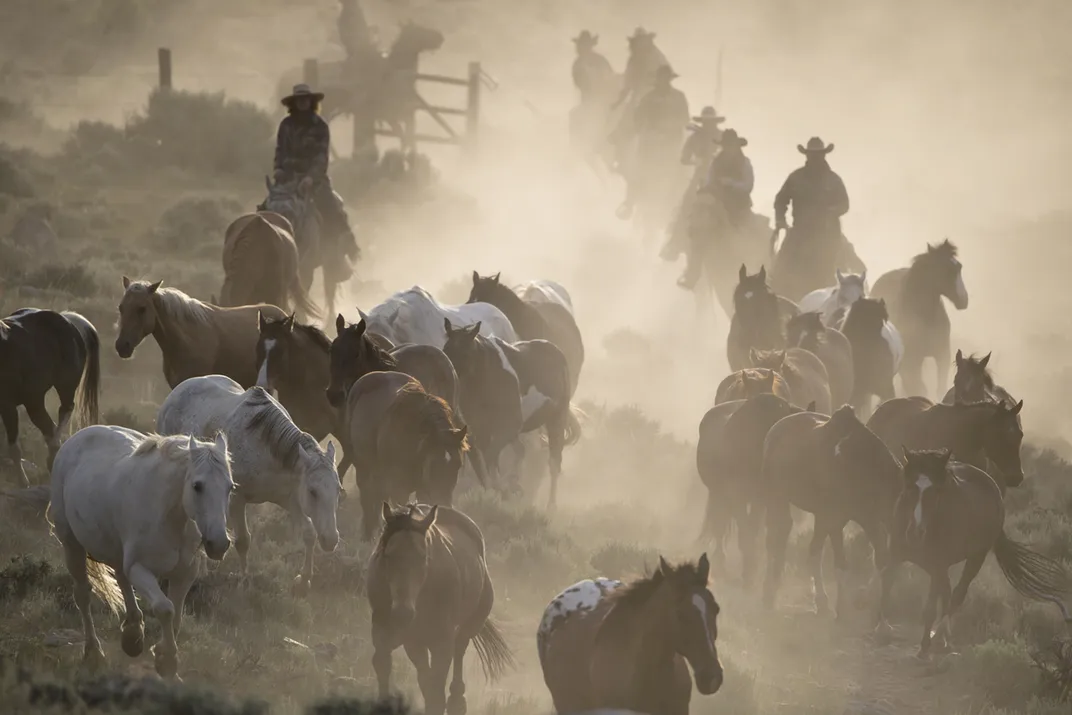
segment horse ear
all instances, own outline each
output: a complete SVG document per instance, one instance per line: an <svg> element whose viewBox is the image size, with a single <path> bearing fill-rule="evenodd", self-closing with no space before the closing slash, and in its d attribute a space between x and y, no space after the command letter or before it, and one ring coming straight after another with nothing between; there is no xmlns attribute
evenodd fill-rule
<svg viewBox="0 0 1072 715"><path fill-rule="evenodd" d="M480 278L480 277L477 271L475 269L472 274L472 280L475 286L478 282Z"/></svg>
<svg viewBox="0 0 1072 715"><path fill-rule="evenodd" d="M345 329L345 319L343 315L339 313L336 318L335 325L337 333L337 336L341 336Z"/></svg>
<svg viewBox="0 0 1072 715"><path fill-rule="evenodd" d="M659 560L659 565L657 571L663 575L668 575L671 569L670 566L663 556L660 555Z"/></svg>
<svg viewBox="0 0 1072 715"><path fill-rule="evenodd" d="M981 368L986 368L990 360L992 353L993 352L989 353L980 360L979 364ZM958 353L959 355L959 350Z"/></svg>
<svg viewBox="0 0 1072 715"><path fill-rule="evenodd" d="M158 290L162 283L162 280L161 280L154 283L149 286L149 292L154 293Z"/></svg>
<svg viewBox="0 0 1072 715"><path fill-rule="evenodd" d="M492 278L492 279L496 284L500 283L501 273L501 271L495 274Z"/></svg>
<svg viewBox="0 0 1072 715"><path fill-rule="evenodd" d="M697 565L697 574L700 585L706 587L708 583L710 574L710 564L706 552L701 555Z"/></svg>
<svg viewBox="0 0 1072 715"><path fill-rule="evenodd" d="M751 365L755 366L758 360L758 351L753 347L749 347L749 358Z"/></svg>
<svg viewBox="0 0 1072 715"><path fill-rule="evenodd" d="M271 192L272 187L272 183L270 178L266 173L265 177L265 181L266 189Z"/></svg>
<svg viewBox="0 0 1072 715"><path fill-rule="evenodd" d="M758 277L759 279L765 282L767 275L765 265L761 265L760 272L759 270Z"/></svg>
<svg viewBox="0 0 1072 715"><path fill-rule="evenodd" d="M861 282L866 284L867 273L867 269L865 267L860 274Z"/></svg>
<svg viewBox="0 0 1072 715"><path fill-rule="evenodd" d="M263 333L266 327L266 320L262 312L258 309L258 332Z"/></svg>
<svg viewBox="0 0 1072 715"><path fill-rule="evenodd" d="M913 462L913 455L911 451L902 443L902 452L904 459L905 464L907 465Z"/></svg>
<svg viewBox="0 0 1072 715"><path fill-rule="evenodd" d="M217 433L215 440L215 446L220 450L226 452L228 448L228 443L227 438L225 432L221 430L221 431Z"/></svg>
<svg viewBox="0 0 1072 715"><path fill-rule="evenodd" d="M448 336L449 336L454 332L454 328L449 319L445 317L444 320L444 324L445 330Z"/></svg>
<svg viewBox="0 0 1072 715"><path fill-rule="evenodd" d="M482 326L482 321L478 321L470 327L468 331L471 336L474 336L478 335Z"/></svg>
<svg viewBox="0 0 1072 715"><path fill-rule="evenodd" d="M461 428L452 430L453 433L459 444L461 444L466 438L468 433L468 429L467 425L463 425Z"/></svg>
<svg viewBox="0 0 1072 715"><path fill-rule="evenodd" d="M944 469L947 466L950 460L951 456L951 451L948 449L941 449L940 452L939 457Z"/></svg>
<svg viewBox="0 0 1072 715"><path fill-rule="evenodd" d="M386 523L390 518L394 514L388 502L383 500L381 507L381 517L382 521Z"/></svg>
<svg viewBox="0 0 1072 715"><path fill-rule="evenodd" d="M837 268L835 273L837 281L839 285L844 283L844 276L840 268Z"/></svg>
<svg viewBox="0 0 1072 715"><path fill-rule="evenodd" d="M355 328L358 335L364 335L367 329L367 322L363 316L362 319L356 324Z"/></svg>
<svg viewBox="0 0 1072 715"><path fill-rule="evenodd" d="M362 320L367 319L367 315L364 311L359 308L358 309L359 316Z"/></svg>
<svg viewBox="0 0 1072 715"><path fill-rule="evenodd" d="M426 516L419 522L424 531L427 531L435 524L438 512L439 505L433 505L430 510L427 516Z"/></svg>
<svg viewBox="0 0 1072 715"><path fill-rule="evenodd" d="M296 312L292 312L290 315L285 318L284 323L288 331L292 332L295 322Z"/></svg>
<svg viewBox="0 0 1072 715"><path fill-rule="evenodd" d="M128 289L131 283L131 281L126 275L122 275L122 282L124 289L124 290Z"/></svg>
<svg viewBox="0 0 1072 715"><path fill-rule="evenodd" d="M808 412L816 412L817 404L815 400L811 400L808 404L805 411Z"/></svg>
<svg viewBox="0 0 1072 715"><path fill-rule="evenodd" d="M336 454L336 450L334 442L329 441L327 445L326 454L328 459L334 464Z"/></svg>
<svg viewBox="0 0 1072 715"><path fill-rule="evenodd" d="M774 389L776 380L776 376L774 370L768 370L766 378L767 386L767 391L774 394Z"/></svg>
<svg viewBox="0 0 1072 715"><path fill-rule="evenodd" d="M963 354L961 349L958 349L955 356L955 363L958 369L963 361Z"/></svg>
<svg viewBox="0 0 1072 715"><path fill-rule="evenodd" d="M1012 408L1011 413L1013 415L1018 415L1021 411L1023 407L1024 403L1022 399Z"/></svg>
<svg viewBox="0 0 1072 715"><path fill-rule="evenodd" d="M191 433L188 440L188 448L191 452L195 450L197 445L196 446L196 441L193 435Z"/></svg>
<svg viewBox="0 0 1072 715"><path fill-rule="evenodd" d="M747 273L746 264L742 263L739 270L739 281L744 281L747 277Z"/></svg>
<svg viewBox="0 0 1072 715"><path fill-rule="evenodd" d="M927 251L930 252L934 252L937 248L928 242L927 245Z"/></svg>

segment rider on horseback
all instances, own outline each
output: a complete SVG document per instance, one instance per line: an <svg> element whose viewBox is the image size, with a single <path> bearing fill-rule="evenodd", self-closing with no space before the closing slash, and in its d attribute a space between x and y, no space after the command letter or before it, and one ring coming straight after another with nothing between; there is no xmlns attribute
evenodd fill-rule
<svg viewBox="0 0 1072 715"><path fill-rule="evenodd" d="M599 35L593 35L589 30L584 30L573 41L576 47L576 57L572 66L572 76L575 87L579 90L582 103L605 99L601 95L606 94L608 86L612 86L615 74L613 69L606 57L594 49L598 43Z"/></svg>
<svg viewBox="0 0 1072 715"><path fill-rule="evenodd" d="M281 121L278 132L274 160L274 179L277 184L298 180L301 188L312 190L313 201L324 222L325 228L322 239L343 252L348 259L355 260L360 254L341 198L333 190L327 173L330 143L330 133L328 123L319 116L319 108L325 94L312 91L307 84L294 86L292 94L282 99L282 103L288 110L288 115Z"/></svg>
<svg viewBox="0 0 1072 715"><path fill-rule="evenodd" d="M722 149L711 162L706 184L699 190L699 194L707 194L719 201L725 210L731 229L740 230L750 218L752 205L751 195L754 185L754 172L751 162L741 149L748 144L747 139L740 137L734 129L726 129L718 142ZM705 252L709 249L710 238L701 231L692 230L690 234L689 248L685 272L678 282L679 286L691 290L699 278Z"/></svg>
<svg viewBox="0 0 1072 715"><path fill-rule="evenodd" d="M699 116L692 118L694 123L686 127L690 133L682 148L680 164L694 166L692 177L679 204L677 212L669 228L667 241L660 253L663 260L674 261L687 249L689 219L697 192L707 179L711 162L718 150L718 142L722 132L719 126L727 119L719 115L713 106L705 106Z"/></svg>

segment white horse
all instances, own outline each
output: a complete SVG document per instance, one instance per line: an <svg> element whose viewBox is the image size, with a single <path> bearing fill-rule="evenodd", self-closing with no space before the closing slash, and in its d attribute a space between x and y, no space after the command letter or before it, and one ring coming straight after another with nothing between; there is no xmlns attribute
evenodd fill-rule
<svg viewBox="0 0 1072 715"><path fill-rule="evenodd" d="M546 280L533 280L514 287L513 291L527 303L551 303L560 305L573 314L574 310L571 297L567 290L560 284L554 281Z"/></svg>
<svg viewBox="0 0 1072 715"><path fill-rule="evenodd" d="M245 515L247 504L273 503L288 511L301 527L305 549L303 568L296 581L299 589L307 589L311 583L314 548L317 540L326 552L334 551L340 539L336 519L340 490L340 482L335 463L335 446L329 442L326 453L312 436L297 428L285 409L261 387L254 387L244 391L238 383L221 374L186 379L172 391L159 408L156 430L166 434L188 434L205 437L221 432L227 435L235 478L239 486L230 503L230 525L236 535L235 545L243 572L247 571L247 556L251 538Z"/></svg>
<svg viewBox="0 0 1072 715"><path fill-rule="evenodd" d="M860 274L843 274L841 270L837 268L836 273L837 284L833 286L813 291L804 296L798 304L801 313L814 312L819 312L824 325L834 327L836 320L841 317L856 300L867 297L869 293L865 270Z"/></svg>
<svg viewBox="0 0 1072 715"><path fill-rule="evenodd" d="M495 306L482 302L452 306L441 305L430 293L420 286L415 286L407 290L396 293L367 313L359 310L360 315L366 322L367 330L388 339L397 346L407 343L429 345L442 349L446 342L444 319L449 319L454 326L459 327L481 323L480 334L486 337L498 337L510 343L518 342L519 338L508 318Z"/></svg>
<svg viewBox="0 0 1072 715"><path fill-rule="evenodd" d="M137 657L144 648L144 619L134 591L147 600L162 628L162 640L154 649L156 671L163 677L177 677L178 661L176 637L180 628L185 598L198 572L197 550L202 544L209 558L221 560L230 544L226 528L228 499L235 487L231 474L226 437L219 435L214 442L201 442L192 437L164 437L144 434L118 426L90 426L79 431L60 447L53 466L48 517L64 550L67 568L74 581L74 598L82 617L85 638L84 661L91 666L103 665L105 659L90 610L91 589L116 613L125 608L121 643L128 656ZM160 588L159 579L168 580L168 594Z"/></svg>

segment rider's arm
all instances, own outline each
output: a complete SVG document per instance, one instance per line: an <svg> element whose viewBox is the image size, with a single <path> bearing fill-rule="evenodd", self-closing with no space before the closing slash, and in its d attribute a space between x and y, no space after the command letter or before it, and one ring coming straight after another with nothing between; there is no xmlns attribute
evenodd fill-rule
<svg viewBox="0 0 1072 715"><path fill-rule="evenodd" d="M791 201L793 200L793 194L795 179L795 172L788 177L776 196L774 204L775 214L775 222L777 227L786 227L786 214Z"/></svg>
<svg viewBox="0 0 1072 715"><path fill-rule="evenodd" d="M845 215L849 210L849 200L846 188L842 179L836 173L832 175L833 180L831 209L835 215L839 217Z"/></svg>
<svg viewBox="0 0 1072 715"><path fill-rule="evenodd" d="M740 176L730 178L726 181L741 193L751 194L754 187L754 172L750 161L746 157L741 167Z"/></svg>
<svg viewBox="0 0 1072 715"><path fill-rule="evenodd" d="M286 150L287 139L289 135L289 117L285 117L281 122L278 129L276 143L273 165L274 172L281 172L285 171Z"/></svg>
<svg viewBox="0 0 1072 715"><path fill-rule="evenodd" d="M330 130L327 122L321 119L315 123L315 128L314 132L315 142L311 158L309 173L314 180L318 180L327 176L327 172L330 148Z"/></svg>
<svg viewBox="0 0 1072 715"><path fill-rule="evenodd" d="M682 150L680 158L680 163L684 165L691 165L696 163L697 149L697 144L699 140L699 135L697 131L688 136L683 144Z"/></svg>

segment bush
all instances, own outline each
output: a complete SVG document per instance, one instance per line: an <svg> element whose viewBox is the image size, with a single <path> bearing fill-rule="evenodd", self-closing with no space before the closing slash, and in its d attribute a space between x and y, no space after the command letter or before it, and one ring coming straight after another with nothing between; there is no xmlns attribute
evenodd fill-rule
<svg viewBox="0 0 1072 715"><path fill-rule="evenodd" d="M1021 707L1039 691L1040 677L1030 655L1022 643L991 640L973 647L967 652L963 665L973 685L986 694L992 703L999 707Z"/></svg>
<svg viewBox="0 0 1072 715"><path fill-rule="evenodd" d="M153 231L151 238L152 244L163 250L189 255L191 248L206 245L214 245L222 252L223 238L227 226L242 213L248 212L239 201L231 197L218 198L200 197L181 199L165 211Z"/></svg>
<svg viewBox="0 0 1072 715"><path fill-rule="evenodd" d="M1064 638L1056 638L1048 648L1038 650L1030 655L1038 670L1044 686L1049 693L1061 702L1072 702L1072 639Z"/></svg>
<svg viewBox="0 0 1072 715"><path fill-rule="evenodd" d="M91 298L99 295L101 288L94 276L82 265L47 264L35 269L22 276L20 282L22 286L51 291L61 291L79 298Z"/></svg>

